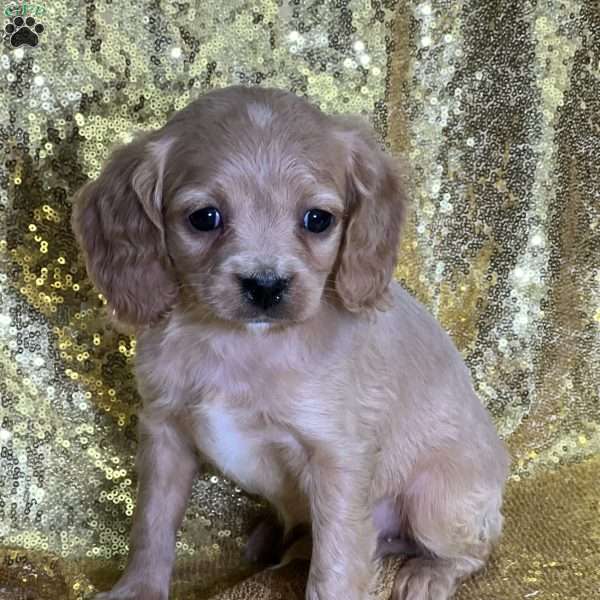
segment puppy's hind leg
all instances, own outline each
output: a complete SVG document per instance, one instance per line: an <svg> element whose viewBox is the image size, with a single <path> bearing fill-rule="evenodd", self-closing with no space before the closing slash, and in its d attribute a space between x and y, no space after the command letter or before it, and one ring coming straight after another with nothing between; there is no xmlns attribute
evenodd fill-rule
<svg viewBox="0 0 600 600"><path fill-rule="evenodd" d="M376 558L380 559L389 555L396 555L400 554L408 556L414 556L419 554L419 548L415 541L408 536L405 525L402 521L402 502L400 498L386 497L377 502L374 507L372 516L378 535Z"/></svg>
<svg viewBox="0 0 600 600"><path fill-rule="evenodd" d="M490 552L493 544L499 536L502 524L502 516L500 511L502 484L483 481L473 482L468 472L463 472L464 468L453 470L452 465L437 463L419 471L409 484L404 497L406 516L412 536L425 551L422 555L407 561L400 569L396 578L392 600L446 600L452 596L459 581L482 567Z"/></svg>
<svg viewBox="0 0 600 600"><path fill-rule="evenodd" d="M255 525L249 537L245 552L245 558L250 562L266 565L274 565L279 564L286 554L306 532L310 532L310 515L308 501L289 474L275 461L269 461L266 452L262 459L264 466L262 471L271 473L269 477L263 477L258 490L259 494L270 502L275 514L268 515Z"/></svg>

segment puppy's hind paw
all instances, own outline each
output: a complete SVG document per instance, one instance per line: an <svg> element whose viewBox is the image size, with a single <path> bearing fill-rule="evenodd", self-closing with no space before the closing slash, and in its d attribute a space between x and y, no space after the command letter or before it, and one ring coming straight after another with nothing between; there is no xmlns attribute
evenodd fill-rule
<svg viewBox="0 0 600 600"><path fill-rule="evenodd" d="M244 554L247 561L265 565L273 565L278 563L283 553L283 528L274 517L267 517L256 526L250 535Z"/></svg>
<svg viewBox="0 0 600 600"><path fill-rule="evenodd" d="M448 600L454 592L457 578L455 570L452 565L438 559L420 557L408 560L400 569L395 581L392 600Z"/></svg>

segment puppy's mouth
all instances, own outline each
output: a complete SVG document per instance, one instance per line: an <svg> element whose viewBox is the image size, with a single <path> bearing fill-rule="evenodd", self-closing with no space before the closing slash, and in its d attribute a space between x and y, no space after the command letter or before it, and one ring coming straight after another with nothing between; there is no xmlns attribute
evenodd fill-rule
<svg viewBox="0 0 600 600"><path fill-rule="evenodd" d="M244 323L247 330L254 333L259 333L268 331L278 326L281 326L281 322L273 321L267 321L251 320Z"/></svg>
<svg viewBox="0 0 600 600"><path fill-rule="evenodd" d="M271 325L282 321L285 319L278 319L265 317L263 318L251 318L243 319L242 322L248 325Z"/></svg>
<svg viewBox="0 0 600 600"><path fill-rule="evenodd" d="M282 308L275 313L271 314L268 312L262 314L249 316L247 312L243 310L238 319L242 324L256 328L283 325L295 321L295 319L291 317L285 307L280 307Z"/></svg>

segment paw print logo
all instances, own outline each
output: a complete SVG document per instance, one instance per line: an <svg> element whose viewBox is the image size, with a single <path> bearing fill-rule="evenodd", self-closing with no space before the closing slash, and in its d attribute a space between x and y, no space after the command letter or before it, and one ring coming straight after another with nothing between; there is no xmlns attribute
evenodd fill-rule
<svg viewBox="0 0 600 600"><path fill-rule="evenodd" d="M27 45L31 47L37 46L39 41L39 35L44 31L44 27L41 23L37 23L33 17L28 17L25 19L17 15L10 23L5 26L5 32L9 37L11 45L16 48L23 45Z"/></svg>

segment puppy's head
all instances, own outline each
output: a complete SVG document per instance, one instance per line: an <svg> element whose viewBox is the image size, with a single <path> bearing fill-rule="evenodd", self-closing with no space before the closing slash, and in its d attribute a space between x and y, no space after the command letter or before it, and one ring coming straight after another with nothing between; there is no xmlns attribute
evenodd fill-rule
<svg viewBox="0 0 600 600"><path fill-rule="evenodd" d="M115 151L99 178L83 187L76 200L72 224L84 252L89 274L121 320L137 325L155 322L179 300L203 310L207 316L233 322L300 322L314 315L323 301L338 302L351 312L379 306L393 273L404 204L399 178L392 162L379 148L367 126L348 118L327 116L302 99L284 91L237 87L211 92L174 116L163 128Z"/></svg>

